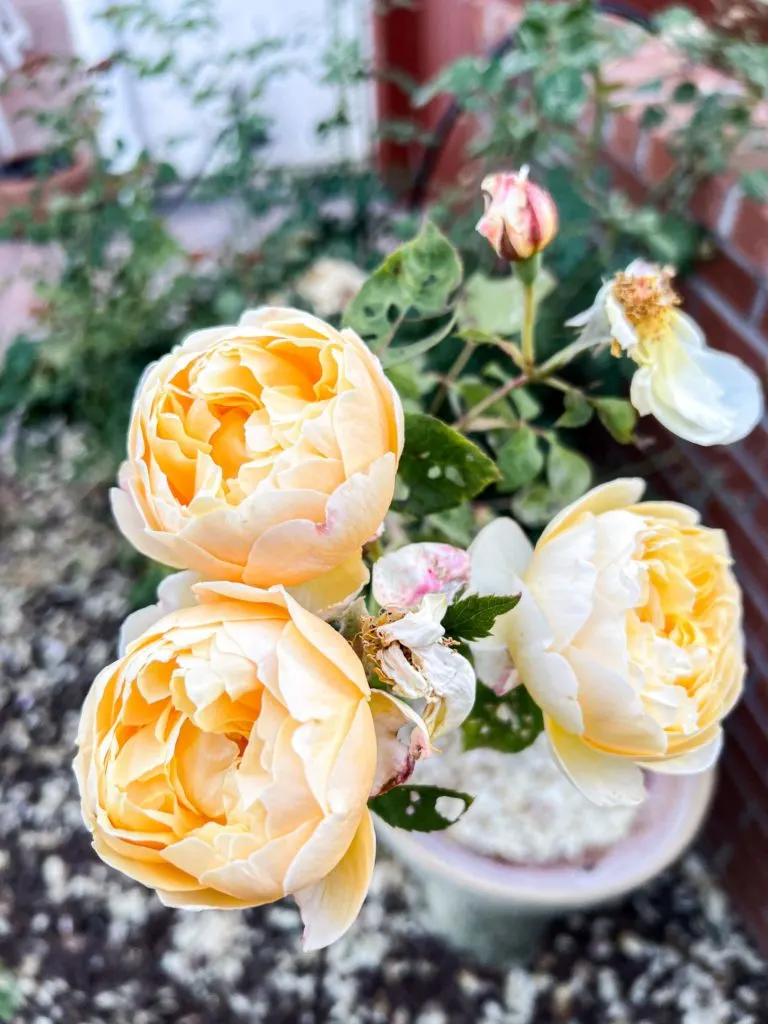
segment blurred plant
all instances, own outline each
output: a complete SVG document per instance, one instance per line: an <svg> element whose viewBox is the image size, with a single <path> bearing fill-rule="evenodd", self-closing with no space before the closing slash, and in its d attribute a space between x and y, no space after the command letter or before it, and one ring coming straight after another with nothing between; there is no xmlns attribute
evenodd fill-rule
<svg viewBox="0 0 768 1024"><path fill-rule="evenodd" d="M765 148L765 133L757 112L768 96L768 45L760 39L758 19L733 17L735 5L723 4L723 17L709 25L683 6L666 9L656 20L657 37L682 56L670 86L663 78L645 82L639 89L621 80L621 58L640 52L651 36L632 21L604 17L594 0L546 3L533 0L525 5L510 46L497 46L491 56L462 56L413 95L417 107L445 94L454 98L460 110L475 118L476 130L471 152L483 168L528 164L553 193L570 227L562 233L552 253L552 267L560 280L573 276L573 291L595 284L600 274L626 263L630 250L684 268L705 251L703 233L688 217L688 203L703 179L745 163L740 182L745 192L760 199L768 195L768 176L741 159ZM642 129L661 129L672 156L668 175L639 204L610 184L610 173L602 158L602 141L613 116L631 106L643 106ZM435 213L438 223L450 225L453 239L468 238L467 223L456 216L456 194L448 196ZM722 72L722 76L697 74L703 68ZM473 257L484 259L476 244Z"/></svg>
<svg viewBox="0 0 768 1024"><path fill-rule="evenodd" d="M353 165L343 145L341 162L311 172L294 172L268 162L266 152L272 125L264 110L265 91L291 64L291 39L266 38L234 48L225 47L214 0L189 0L161 13L150 0L133 0L108 6L102 15L120 38L131 38L131 45L90 69L77 60L42 59L26 66L3 86L8 92L22 86L33 95L52 84L67 101L57 108L33 103L22 113L45 127L51 140L50 152L34 163L41 187L28 206L14 210L0 227L3 236L53 244L61 257L61 273L55 283L39 282L36 335L20 337L11 345L0 381L0 415L15 410L27 418L57 410L92 427L95 443L115 460L122 455L131 396L144 365L166 351L190 328L235 321L246 306L266 301L277 293L290 300L293 283L319 256L336 256L366 267L377 259L372 250L382 191L369 169ZM110 93L113 72L122 66L141 79L159 79L182 92L202 122L221 125L194 175L182 182L173 161L182 137L168 140L169 160L159 162L143 152L127 171L114 171L127 146L119 139L113 152L103 153L99 138L99 110ZM187 252L169 229L167 215L188 200L237 206L241 237L221 253ZM347 132L349 91L366 71L353 37L345 41L339 19L342 0L333 0L335 26L323 64L323 80L337 88L340 109L317 128L321 137ZM43 187L51 167L72 162L78 154L91 166L88 185L80 195L43 198ZM195 42L179 48L178 39Z"/></svg>

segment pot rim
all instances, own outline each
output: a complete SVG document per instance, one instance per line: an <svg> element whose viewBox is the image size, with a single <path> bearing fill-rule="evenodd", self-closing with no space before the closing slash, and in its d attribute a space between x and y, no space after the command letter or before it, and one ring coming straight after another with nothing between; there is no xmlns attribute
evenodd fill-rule
<svg viewBox="0 0 768 1024"><path fill-rule="evenodd" d="M609 847L592 866L581 864L553 865L514 865L495 860L461 845L443 833L415 833L393 828L376 818L376 827L386 846L424 876L456 886L477 897L523 911L566 912L609 901L632 891L660 873L681 855L694 838L709 807L713 794L716 771L712 769L696 775L655 775L650 778L649 794L630 834Z"/></svg>

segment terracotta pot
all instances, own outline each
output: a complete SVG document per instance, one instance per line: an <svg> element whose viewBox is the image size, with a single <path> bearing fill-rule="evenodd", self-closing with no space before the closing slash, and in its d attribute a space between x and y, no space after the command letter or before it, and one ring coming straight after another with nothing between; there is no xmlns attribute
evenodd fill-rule
<svg viewBox="0 0 768 1024"><path fill-rule="evenodd" d="M453 841L449 832L419 833L394 829L376 820L377 831L385 845L416 874L425 887L426 915L423 924L447 943L483 963L506 967L511 961L531 959L535 955L541 935L554 917L617 901L659 874L683 853L697 833L710 804L715 776L712 771L692 776L655 775L648 778L648 796L629 835L604 851L598 858L584 864L514 865L491 859Z"/></svg>
<svg viewBox="0 0 768 1024"><path fill-rule="evenodd" d="M31 207L37 220L44 216L51 198L56 195L76 195L82 192L90 181L93 165L91 157L79 153L75 158L72 165L54 172L48 177L31 176L26 178L0 178L0 219L4 219L15 210L24 207Z"/></svg>

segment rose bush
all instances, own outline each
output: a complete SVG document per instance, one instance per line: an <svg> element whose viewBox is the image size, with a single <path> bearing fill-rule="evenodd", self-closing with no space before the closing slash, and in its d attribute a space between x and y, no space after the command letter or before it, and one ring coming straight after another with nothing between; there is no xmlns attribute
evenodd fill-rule
<svg viewBox="0 0 768 1024"><path fill-rule="evenodd" d="M377 705L387 716L381 727L391 765L376 765L377 742L371 695L360 661L340 634L281 592L260 592L239 584L222 583L196 587L197 604L166 613L172 589L166 586L160 605L129 620L125 627L126 653L97 676L83 707L75 766L85 818L97 853L109 864L157 890L162 900L172 906L229 908L257 906L293 893L302 912L307 948L322 947L342 934L355 918L366 893L374 861L375 841L367 803L376 775L381 786L403 770L410 754L395 738L405 719L397 703L377 694ZM181 593L185 580L177 578L176 589Z"/></svg>
<svg viewBox="0 0 768 1024"><path fill-rule="evenodd" d="M337 330L313 316L292 309L264 308L245 313L238 325L197 331L146 372L135 397L128 442L128 457L120 471L120 487L112 492L114 514L123 533L141 552L175 568L191 569L210 579L239 581L257 586L302 585L305 603L318 607L333 604L360 587L367 577L360 555L363 544L377 531L390 505L403 438L401 402L377 360L352 330Z"/></svg>
<svg viewBox="0 0 768 1024"><path fill-rule="evenodd" d="M497 620L489 648L506 648L523 684L545 713L545 726L556 758L575 784L597 804L639 803L644 797L642 770L688 773L706 769L716 761L722 742L721 722L740 696L745 672L740 589L732 572L727 538L721 531L702 527L693 509L669 502L640 502L645 484L638 479L620 479L594 489L559 514L544 531L535 549L512 519L496 519L483 530L472 545L472 587L481 594L523 591L520 606Z"/></svg>

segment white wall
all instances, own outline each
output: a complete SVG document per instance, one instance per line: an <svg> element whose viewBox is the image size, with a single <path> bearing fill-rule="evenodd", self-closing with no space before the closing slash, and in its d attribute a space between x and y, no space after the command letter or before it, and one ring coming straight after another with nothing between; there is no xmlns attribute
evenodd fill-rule
<svg viewBox="0 0 768 1024"><path fill-rule="evenodd" d="M340 3L342 32L360 37L366 54L371 53L371 0L215 0L223 30L222 37L203 42L194 38L177 40L180 59L196 56L194 46L207 45L217 54L268 36L282 36L290 41L291 71L270 84L263 108L274 120L269 156L277 164L310 165L333 160L340 155L338 136L320 144L313 127L335 109L335 88L318 82L323 73L322 56L331 41L331 5ZM122 70L112 75L112 97L105 105L102 131L105 150L110 153L117 137L128 143L120 163L128 165L143 146L159 159L169 154L169 139L181 136L185 139L173 148L173 161L183 175L195 174L205 161L222 123L221 116L211 115L205 122L180 90L158 80L140 80ZM122 45L129 49L140 45L147 53L147 40L116 37L96 16L107 0L64 0L77 50L87 61L98 62ZM367 155L373 115L373 91L369 82L354 88L351 97L353 127L344 154L358 161ZM154 0L155 9L175 11L183 0Z"/></svg>

